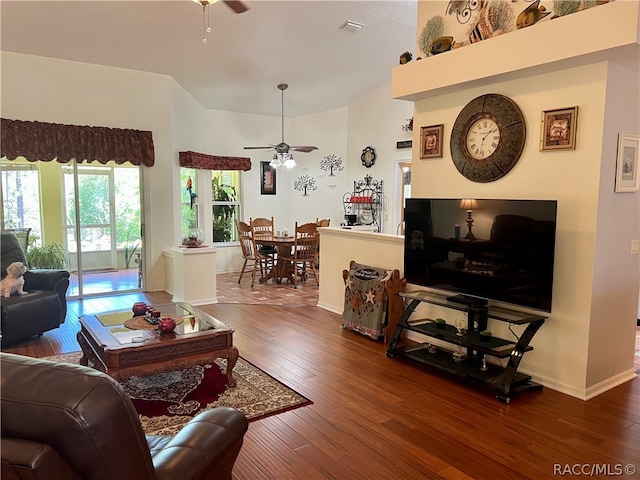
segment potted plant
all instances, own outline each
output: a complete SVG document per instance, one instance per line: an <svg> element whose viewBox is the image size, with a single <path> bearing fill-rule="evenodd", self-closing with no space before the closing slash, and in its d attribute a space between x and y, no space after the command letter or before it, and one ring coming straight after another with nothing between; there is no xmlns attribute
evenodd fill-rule
<svg viewBox="0 0 640 480"><path fill-rule="evenodd" d="M446 323L445 319L441 318L436 318L438 319L435 319L436 328L443 329L445 328Z"/></svg>
<svg viewBox="0 0 640 480"><path fill-rule="evenodd" d="M40 247L33 246L26 252L25 257L30 268L43 269L65 269L69 264L68 252L60 245L55 243L51 243Z"/></svg>
<svg viewBox="0 0 640 480"><path fill-rule="evenodd" d="M492 332L488 330L484 330L479 333L480 337L481 340L487 342L491 341L492 336Z"/></svg>

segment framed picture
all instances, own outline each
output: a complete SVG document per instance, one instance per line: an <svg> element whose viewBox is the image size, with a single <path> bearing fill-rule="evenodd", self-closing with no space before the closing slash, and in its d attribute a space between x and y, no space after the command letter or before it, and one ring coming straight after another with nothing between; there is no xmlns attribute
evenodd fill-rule
<svg viewBox="0 0 640 480"><path fill-rule="evenodd" d="M576 137L578 106L555 110L543 111L542 118L542 126L540 150L576 149Z"/></svg>
<svg viewBox="0 0 640 480"><path fill-rule="evenodd" d="M640 177L638 174L638 158L640 146L640 136L621 133L618 137L617 162L616 169L615 192L629 192L638 191L640 185L639 181Z"/></svg>
<svg viewBox="0 0 640 480"><path fill-rule="evenodd" d="M261 195L276 195L276 169L270 165L270 161L260 161L260 170L261 174L260 178L261 184Z"/></svg>
<svg viewBox="0 0 640 480"><path fill-rule="evenodd" d="M440 125L421 127L420 138L420 158L435 158L443 156L442 146L443 124Z"/></svg>

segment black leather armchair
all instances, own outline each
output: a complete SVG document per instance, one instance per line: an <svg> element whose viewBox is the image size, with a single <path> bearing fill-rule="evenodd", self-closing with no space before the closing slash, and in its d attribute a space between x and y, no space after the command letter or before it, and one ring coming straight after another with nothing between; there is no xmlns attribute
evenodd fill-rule
<svg viewBox="0 0 640 480"><path fill-rule="evenodd" d="M229 480L249 424L243 414L229 407L220 407L202 412L195 417L174 436L157 436L145 435L132 402L117 381L102 372L84 366L60 363L0 352L0 407L2 434L0 446L1 466L0 474L3 480L23 479L98 480L206 479Z"/></svg>
<svg viewBox="0 0 640 480"><path fill-rule="evenodd" d="M0 298L1 308L1 319L0 330L2 338L1 342L2 346L6 346L27 340L36 335L40 335L46 331L59 327L64 322L67 309L66 294L69 284L70 273L65 270L54 270L39 269L27 271L24 275L24 289L29 295L16 295L6 298ZM22 262L27 265L24 252L16 236L10 233L2 233L0 241L0 266L2 279L6 276L6 267L13 262Z"/></svg>

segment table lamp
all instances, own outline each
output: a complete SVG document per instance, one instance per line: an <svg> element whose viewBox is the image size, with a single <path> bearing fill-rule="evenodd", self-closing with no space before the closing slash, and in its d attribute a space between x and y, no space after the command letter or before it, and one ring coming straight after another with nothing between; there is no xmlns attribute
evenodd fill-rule
<svg viewBox="0 0 640 480"><path fill-rule="evenodd" d="M472 217L472 213L474 209L479 209L478 202L474 199L462 199L460 202L460 208L467 211L467 216L466 221L468 229L468 232L464 239L471 241L476 240L476 238L472 232L472 226L474 221Z"/></svg>

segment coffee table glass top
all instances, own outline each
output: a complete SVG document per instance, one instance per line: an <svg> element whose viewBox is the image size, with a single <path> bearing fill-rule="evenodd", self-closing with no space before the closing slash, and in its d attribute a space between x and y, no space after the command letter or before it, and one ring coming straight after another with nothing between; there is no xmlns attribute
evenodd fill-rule
<svg viewBox="0 0 640 480"><path fill-rule="evenodd" d="M185 303L152 305L161 312L161 317L173 317L176 321L180 317L183 321L176 326L173 332L177 335L191 334L214 330L220 331L225 330L230 330L230 327L195 307ZM134 316L130 309L125 311L113 311L94 315L110 334L122 345L135 343L139 343L158 338L160 332L156 329L142 330L132 330L122 324Z"/></svg>

